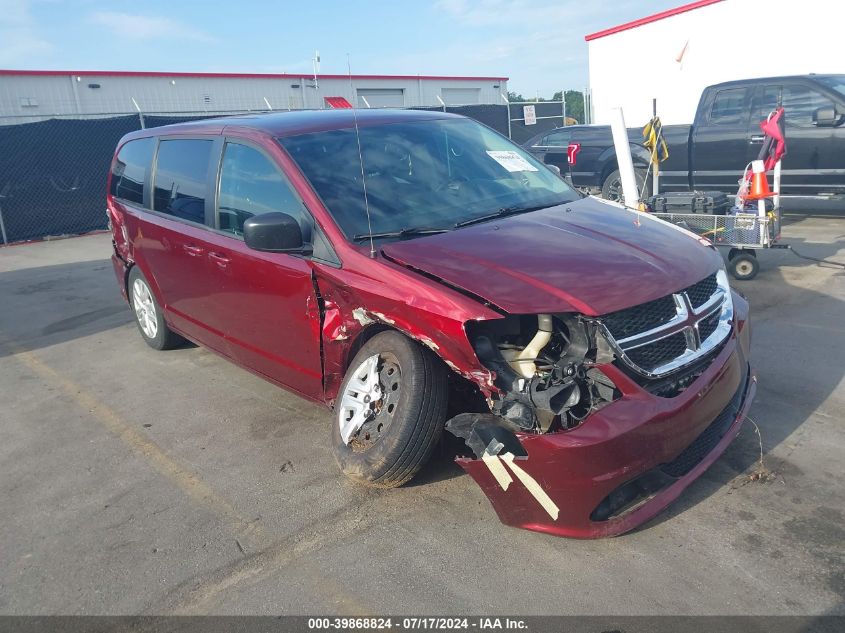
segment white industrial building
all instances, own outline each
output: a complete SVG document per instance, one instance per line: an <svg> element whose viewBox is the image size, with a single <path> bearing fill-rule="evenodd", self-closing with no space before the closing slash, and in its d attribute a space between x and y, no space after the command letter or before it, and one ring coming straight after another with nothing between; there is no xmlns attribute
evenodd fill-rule
<svg viewBox="0 0 845 633"><path fill-rule="evenodd" d="M841 49L842 23L831 0L803 0L798 3L785 0L701 0L586 36L589 54L589 78L593 123L609 123L612 108L622 106L628 126L643 125L652 115L652 99L656 97L658 113L665 124L691 123L703 88L709 85L731 80L784 75L845 72Z"/></svg>
<svg viewBox="0 0 845 633"><path fill-rule="evenodd" d="M40 117L46 115L103 114L140 112L149 113L220 112L239 110L259 110L318 109L353 103L363 107L406 107L503 103L501 95L507 95L507 77L476 77L357 75L314 75L156 72L63 71L0 70L0 117Z"/></svg>

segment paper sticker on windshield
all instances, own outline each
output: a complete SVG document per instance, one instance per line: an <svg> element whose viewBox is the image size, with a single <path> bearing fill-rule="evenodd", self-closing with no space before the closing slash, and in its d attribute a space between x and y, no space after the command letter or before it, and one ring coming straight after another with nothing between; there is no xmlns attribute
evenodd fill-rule
<svg viewBox="0 0 845 633"><path fill-rule="evenodd" d="M538 171L538 169L532 165L515 151L487 151L486 153L509 172Z"/></svg>

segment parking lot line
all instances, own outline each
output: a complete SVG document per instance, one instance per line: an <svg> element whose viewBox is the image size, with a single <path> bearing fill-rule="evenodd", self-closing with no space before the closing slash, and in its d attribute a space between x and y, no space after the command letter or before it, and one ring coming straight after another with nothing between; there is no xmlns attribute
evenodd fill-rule
<svg viewBox="0 0 845 633"><path fill-rule="evenodd" d="M272 542L261 527L239 514L230 503L187 467L172 458L157 445L135 429L122 417L83 386L64 375L29 351L9 340L0 333L0 348L6 348L10 356L49 384L60 388L64 394L176 486L197 504L203 506L228 523L228 530L245 553L245 557L237 560L233 567L219 570L203 582L197 584L194 578L192 590L182 600L171 606L170 611L178 614L205 613L214 608L214 598L227 590L244 582L266 578L295 563L325 545L328 535L321 532L317 526L310 526L296 534L288 535L280 541ZM321 596L332 607L357 616L371 615L375 610L362 604L351 594L330 578L299 564L297 571L301 581L305 579L314 594ZM335 540L354 531L358 520L340 522L347 524L346 529L337 524L327 526ZM310 531L320 535L305 537L303 533Z"/></svg>
<svg viewBox="0 0 845 633"><path fill-rule="evenodd" d="M44 380L58 387L81 408L89 412L90 416L117 437L132 450L143 458L193 500L229 522L231 531L235 537L253 540L263 538L261 528L239 514L229 502L218 494L193 472L170 457L158 446L135 429L116 412L84 387L59 372L33 354L0 335L0 346L6 347L11 356Z"/></svg>

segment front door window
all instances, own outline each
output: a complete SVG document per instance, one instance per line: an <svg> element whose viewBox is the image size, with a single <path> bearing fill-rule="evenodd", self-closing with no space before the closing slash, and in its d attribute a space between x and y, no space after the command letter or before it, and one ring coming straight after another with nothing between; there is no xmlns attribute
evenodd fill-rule
<svg viewBox="0 0 845 633"><path fill-rule="evenodd" d="M251 147L235 143L227 143L224 153L220 179L220 188L218 210L218 229L242 237L244 222L251 217L268 212L284 212L296 218L303 229L304 207L289 185L287 180L263 153Z"/></svg>

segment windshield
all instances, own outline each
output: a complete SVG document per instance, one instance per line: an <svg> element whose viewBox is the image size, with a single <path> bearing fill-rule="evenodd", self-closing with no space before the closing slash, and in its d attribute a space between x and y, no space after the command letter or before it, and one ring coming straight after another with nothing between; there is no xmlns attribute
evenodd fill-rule
<svg viewBox="0 0 845 633"><path fill-rule="evenodd" d="M836 75L838 76L819 77L818 80L829 88L837 92L845 98L845 75Z"/></svg>
<svg viewBox="0 0 845 633"><path fill-rule="evenodd" d="M581 196L529 154L486 127L470 119L435 119L429 120L360 127L360 140L371 225L367 221L355 128L311 133L279 139L313 186L347 237L354 240L372 234L401 234L381 237L401 237L454 228L456 224L498 212L505 214L570 202Z"/></svg>

